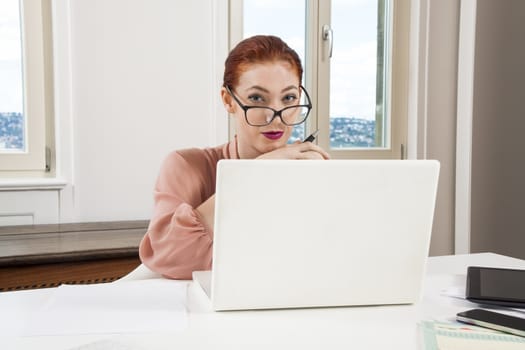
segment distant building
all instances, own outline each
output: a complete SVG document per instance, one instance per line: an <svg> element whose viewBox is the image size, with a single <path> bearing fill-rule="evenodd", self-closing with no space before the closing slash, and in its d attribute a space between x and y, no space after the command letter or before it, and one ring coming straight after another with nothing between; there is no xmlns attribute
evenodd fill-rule
<svg viewBox="0 0 525 350"><path fill-rule="evenodd" d="M375 121L357 118L338 117L330 119L330 148L375 147ZM24 119L22 113L0 113L0 149L24 149ZM303 140L305 136L305 126L302 124L295 127L290 138L289 143L293 143L297 140Z"/></svg>
<svg viewBox="0 0 525 350"><path fill-rule="evenodd" d="M333 118L330 118L330 148L336 148L369 147L375 147L375 121L357 118L337 117ZM290 138L289 143L304 139L305 135L304 130L304 124L295 127Z"/></svg>

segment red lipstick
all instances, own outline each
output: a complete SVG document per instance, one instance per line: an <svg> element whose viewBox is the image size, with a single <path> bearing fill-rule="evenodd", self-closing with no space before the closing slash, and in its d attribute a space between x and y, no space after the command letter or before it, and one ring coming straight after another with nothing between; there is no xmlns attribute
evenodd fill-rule
<svg viewBox="0 0 525 350"><path fill-rule="evenodd" d="M271 140L277 140L281 138L284 133L283 131L270 131L268 132L263 132L262 134L267 138Z"/></svg>

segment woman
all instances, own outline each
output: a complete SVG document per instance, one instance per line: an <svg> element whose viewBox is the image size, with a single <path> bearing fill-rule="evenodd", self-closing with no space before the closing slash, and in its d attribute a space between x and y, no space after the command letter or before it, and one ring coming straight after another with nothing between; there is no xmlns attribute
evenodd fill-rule
<svg viewBox="0 0 525 350"><path fill-rule="evenodd" d="M306 93L301 86L302 68L299 56L280 39L274 36L254 36L239 43L230 53L226 60L223 85L221 95L224 106L235 120L236 136L234 140L222 146L204 149L188 149L172 152L163 163L154 191L155 209L148 230L140 245L140 257L143 263L152 270L170 278L190 279L193 271L211 269L212 254L215 194L215 179L217 162L222 159L329 159L328 153L311 142L287 144L294 125L304 122L311 107L299 107L301 94Z"/></svg>

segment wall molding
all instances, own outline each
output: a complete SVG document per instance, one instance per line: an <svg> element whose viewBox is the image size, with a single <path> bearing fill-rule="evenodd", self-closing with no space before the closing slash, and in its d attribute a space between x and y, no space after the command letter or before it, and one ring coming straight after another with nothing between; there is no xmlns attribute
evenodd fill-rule
<svg viewBox="0 0 525 350"><path fill-rule="evenodd" d="M471 201L471 175L472 137L473 99L475 55L476 25L476 0L462 0L460 10L460 28L458 54L458 83L456 145L456 175L455 214L455 254L465 254L470 253Z"/></svg>
<svg viewBox="0 0 525 350"><path fill-rule="evenodd" d="M27 190L61 190L67 185L67 181L63 179L59 178L15 178L11 179L0 179L0 191Z"/></svg>

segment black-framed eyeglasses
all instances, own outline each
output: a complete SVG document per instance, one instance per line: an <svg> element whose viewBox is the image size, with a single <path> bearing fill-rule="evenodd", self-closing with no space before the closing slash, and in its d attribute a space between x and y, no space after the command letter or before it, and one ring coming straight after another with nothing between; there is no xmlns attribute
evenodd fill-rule
<svg viewBox="0 0 525 350"><path fill-rule="evenodd" d="M306 104L303 104L288 106L280 110L276 110L270 107L256 106L246 106L236 97L229 86L225 86L227 91L244 111L246 122L252 126L265 126L271 124L276 117L279 117L284 125L291 126L298 125L306 121L312 107L310 98L305 88L300 84L300 89L304 92L307 102Z"/></svg>

